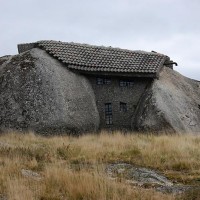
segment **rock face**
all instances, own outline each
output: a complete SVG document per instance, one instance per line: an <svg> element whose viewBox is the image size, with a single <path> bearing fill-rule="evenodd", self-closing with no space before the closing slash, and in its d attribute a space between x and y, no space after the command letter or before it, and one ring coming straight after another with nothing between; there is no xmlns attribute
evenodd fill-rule
<svg viewBox="0 0 200 200"><path fill-rule="evenodd" d="M25 177L31 178L35 180L41 180L42 178L40 174L31 170L22 169L21 172L21 174Z"/></svg>
<svg viewBox="0 0 200 200"><path fill-rule="evenodd" d="M142 185L140 186L147 184L163 186L171 186L174 184L165 177L152 170L146 168L142 168L134 167L133 165L125 163L115 163L113 164L109 164L106 169L106 171L110 178L111 177L122 177L126 179L127 180L132 181L133 184Z"/></svg>
<svg viewBox="0 0 200 200"><path fill-rule="evenodd" d="M135 119L132 119L132 126L138 130L153 131L158 131L163 130L171 132L187 132L200 133L200 82L187 78L181 75L175 71L168 68L164 68L160 74L160 78L158 80L154 80L153 84L151 86L143 97L138 107Z"/></svg>
<svg viewBox="0 0 200 200"><path fill-rule="evenodd" d="M12 57L8 55L6 56L0 57L0 65L4 64L3 63L8 61L8 60Z"/></svg>
<svg viewBox="0 0 200 200"><path fill-rule="evenodd" d="M0 130L3 131L7 129L28 130L33 130L42 133L65 133L91 131L95 131L99 125L99 115L96 107L95 98L92 88L88 80L84 76L71 72L58 61L50 57L45 51L36 48L15 56L6 57L1 58L0 69Z"/></svg>
<svg viewBox="0 0 200 200"><path fill-rule="evenodd" d="M111 164L106 165L106 173L108 177L115 180L120 178L124 180L126 183L147 188L151 188L163 193L168 193L179 194L189 190L195 189L195 187L193 186L183 185L179 184L175 184L164 176L161 173L154 170L140 167L136 167L130 164L126 163L115 163Z"/></svg>

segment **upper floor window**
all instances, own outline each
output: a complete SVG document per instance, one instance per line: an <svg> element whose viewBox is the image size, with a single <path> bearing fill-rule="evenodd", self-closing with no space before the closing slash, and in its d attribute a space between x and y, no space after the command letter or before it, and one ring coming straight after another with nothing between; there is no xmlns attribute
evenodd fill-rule
<svg viewBox="0 0 200 200"><path fill-rule="evenodd" d="M111 83L111 79L107 78L103 78L97 77L96 79L96 83L97 85L101 85L106 84L107 85Z"/></svg>
<svg viewBox="0 0 200 200"><path fill-rule="evenodd" d="M105 83L103 84L110 84L111 83L111 79L107 78L104 78L103 82Z"/></svg>
<svg viewBox="0 0 200 200"><path fill-rule="evenodd" d="M125 112L127 112L127 103L121 102L120 103L120 111Z"/></svg>
<svg viewBox="0 0 200 200"><path fill-rule="evenodd" d="M101 78L96 78L96 84L98 85L102 85L103 83L103 79Z"/></svg>
<svg viewBox="0 0 200 200"><path fill-rule="evenodd" d="M120 80L119 84L121 88L122 87L132 87L134 84L135 83L131 80Z"/></svg>

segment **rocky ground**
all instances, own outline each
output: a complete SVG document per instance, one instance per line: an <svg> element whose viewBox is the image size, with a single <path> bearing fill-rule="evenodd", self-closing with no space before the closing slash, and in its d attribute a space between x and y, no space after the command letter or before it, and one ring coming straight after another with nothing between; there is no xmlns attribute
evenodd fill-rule
<svg viewBox="0 0 200 200"><path fill-rule="evenodd" d="M159 172L151 169L141 167L137 167L133 165L125 163L115 163L107 165L106 170L107 175L112 179L116 180L117 179L122 179L127 183L132 185L139 186L145 188L152 188L159 192L166 193L180 194L186 192L184 191L190 190L197 187L188 185L176 184L171 181ZM200 187L198 187L199 189L200 191Z"/></svg>

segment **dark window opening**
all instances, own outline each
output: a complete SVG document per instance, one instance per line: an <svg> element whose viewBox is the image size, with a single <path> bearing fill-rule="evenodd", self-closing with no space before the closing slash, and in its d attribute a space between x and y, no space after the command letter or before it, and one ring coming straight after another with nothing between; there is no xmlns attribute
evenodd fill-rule
<svg viewBox="0 0 200 200"><path fill-rule="evenodd" d="M96 78L96 84L99 85L103 85L103 84L107 85L111 83L111 79L107 78L98 78L100 77Z"/></svg>
<svg viewBox="0 0 200 200"><path fill-rule="evenodd" d="M101 78L96 78L96 84L98 85L102 85L103 83L103 79Z"/></svg>
<svg viewBox="0 0 200 200"><path fill-rule="evenodd" d="M121 88L122 87L132 87L134 84L134 82L130 80L120 80L119 84Z"/></svg>
<svg viewBox="0 0 200 200"><path fill-rule="evenodd" d="M200 108L200 103L198 106L199 110Z"/></svg>
<svg viewBox="0 0 200 200"><path fill-rule="evenodd" d="M105 116L106 124L108 125L112 125L113 123L112 108L112 104L110 103L105 103Z"/></svg>
<svg viewBox="0 0 200 200"><path fill-rule="evenodd" d="M108 84L107 85L111 83L111 79L105 78L104 80L104 84Z"/></svg>
<svg viewBox="0 0 200 200"><path fill-rule="evenodd" d="M112 104L110 103L105 103L105 114L108 115L112 115Z"/></svg>
<svg viewBox="0 0 200 200"><path fill-rule="evenodd" d="M127 103L121 102L120 103L120 111L125 112L127 112Z"/></svg>

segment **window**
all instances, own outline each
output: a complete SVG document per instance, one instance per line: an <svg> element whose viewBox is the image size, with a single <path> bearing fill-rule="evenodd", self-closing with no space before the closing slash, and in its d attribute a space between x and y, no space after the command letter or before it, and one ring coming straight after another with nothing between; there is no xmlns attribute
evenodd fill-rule
<svg viewBox="0 0 200 200"><path fill-rule="evenodd" d="M103 79L101 78L96 78L96 84L99 85L103 85Z"/></svg>
<svg viewBox="0 0 200 200"><path fill-rule="evenodd" d="M107 85L111 83L111 79L107 78L102 78L98 77L97 79L96 77L96 84L99 85L103 85L103 84Z"/></svg>
<svg viewBox="0 0 200 200"><path fill-rule="evenodd" d="M121 102L120 103L120 111L125 112L127 112L127 103Z"/></svg>
<svg viewBox="0 0 200 200"><path fill-rule="evenodd" d="M108 125L112 125L113 123L112 108L112 104L110 103L105 103L105 116L106 124Z"/></svg>
<svg viewBox="0 0 200 200"><path fill-rule="evenodd" d="M112 119L112 115L107 115L106 118L106 125L112 125L113 123Z"/></svg>
<svg viewBox="0 0 200 200"><path fill-rule="evenodd" d="M120 85L121 87L125 87L126 85L126 81L120 80Z"/></svg>
<svg viewBox="0 0 200 200"><path fill-rule="evenodd" d="M105 83L103 84L107 84L107 85L111 83L111 79L105 78L103 82Z"/></svg>
<svg viewBox="0 0 200 200"><path fill-rule="evenodd" d="M105 106L105 114L108 115L112 115L112 107L111 103L106 103Z"/></svg>
<svg viewBox="0 0 200 200"><path fill-rule="evenodd" d="M130 80L120 80L119 84L121 88L122 87L132 87L134 84L134 82Z"/></svg>

